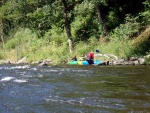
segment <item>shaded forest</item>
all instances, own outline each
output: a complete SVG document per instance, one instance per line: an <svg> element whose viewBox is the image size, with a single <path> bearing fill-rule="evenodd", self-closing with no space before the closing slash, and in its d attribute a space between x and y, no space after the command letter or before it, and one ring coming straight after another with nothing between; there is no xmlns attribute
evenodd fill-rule
<svg viewBox="0 0 150 113"><path fill-rule="evenodd" d="M62 61L62 59L66 59L73 54L77 54L77 55L85 53L91 50L100 49L102 52L114 54L122 58L126 58L132 56L139 56L149 54L150 50L150 37L149 33L150 17L150 1L148 0L95 0L0 0L0 51L1 49L0 58L2 59L6 58L15 59L21 58L24 56L28 56L31 62L35 57L39 57L37 59L48 58L50 55L52 59L56 58L59 59L62 54L60 61ZM10 55L9 57L8 52Z"/></svg>

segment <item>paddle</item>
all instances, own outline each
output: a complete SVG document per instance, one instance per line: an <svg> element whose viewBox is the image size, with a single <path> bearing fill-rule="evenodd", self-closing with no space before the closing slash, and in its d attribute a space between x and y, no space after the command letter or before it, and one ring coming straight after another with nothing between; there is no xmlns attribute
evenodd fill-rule
<svg viewBox="0 0 150 113"><path fill-rule="evenodd" d="M98 50L96 50L96 53L100 53L100 51Z"/></svg>

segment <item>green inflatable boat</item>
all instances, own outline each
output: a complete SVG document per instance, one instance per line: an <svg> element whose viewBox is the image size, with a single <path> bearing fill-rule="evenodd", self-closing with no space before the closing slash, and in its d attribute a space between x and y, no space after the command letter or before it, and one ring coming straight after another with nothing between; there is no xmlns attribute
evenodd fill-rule
<svg viewBox="0 0 150 113"><path fill-rule="evenodd" d="M88 65L90 64L86 61L71 61L69 62L68 63L68 64L73 65ZM98 65L102 63L103 62L99 60L95 60L94 63L94 65Z"/></svg>

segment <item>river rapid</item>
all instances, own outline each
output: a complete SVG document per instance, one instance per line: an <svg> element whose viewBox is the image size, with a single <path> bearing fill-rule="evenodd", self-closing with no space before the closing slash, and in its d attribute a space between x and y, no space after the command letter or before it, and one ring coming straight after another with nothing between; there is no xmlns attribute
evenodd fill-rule
<svg viewBox="0 0 150 113"><path fill-rule="evenodd" d="M150 113L150 66L83 66L67 65L53 66L43 67L27 65L0 65L0 113Z"/></svg>

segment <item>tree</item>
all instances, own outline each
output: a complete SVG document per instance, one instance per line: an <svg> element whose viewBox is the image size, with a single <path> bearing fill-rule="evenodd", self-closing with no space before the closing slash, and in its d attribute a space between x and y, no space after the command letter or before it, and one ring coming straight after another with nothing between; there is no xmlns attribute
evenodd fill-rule
<svg viewBox="0 0 150 113"><path fill-rule="evenodd" d="M2 43L4 47L4 41L3 28L3 20L1 18L0 23L0 38L2 42Z"/></svg>
<svg viewBox="0 0 150 113"><path fill-rule="evenodd" d="M68 6L66 0L61 0L61 1L63 5L64 16L65 26L66 31L68 39L69 46L70 52L71 54L73 49L72 44L72 37L70 27L70 23L69 23L67 15L69 11L70 13L71 9L72 11L76 4L76 2L77 1L73 0L74 3L72 5Z"/></svg>
<svg viewBox="0 0 150 113"><path fill-rule="evenodd" d="M101 26L102 24L102 28L103 30L105 35L108 36L109 35L105 24L102 18L101 13L101 12L98 5L96 5L96 10L98 15L98 19L99 19Z"/></svg>
<svg viewBox="0 0 150 113"><path fill-rule="evenodd" d="M95 4L95 8L98 16L99 21L102 26L103 31L106 36L108 36L109 35L104 21L103 21L100 8L99 7L107 4L107 0L100 0L102 1L98 0L94 0L93 3Z"/></svg>

